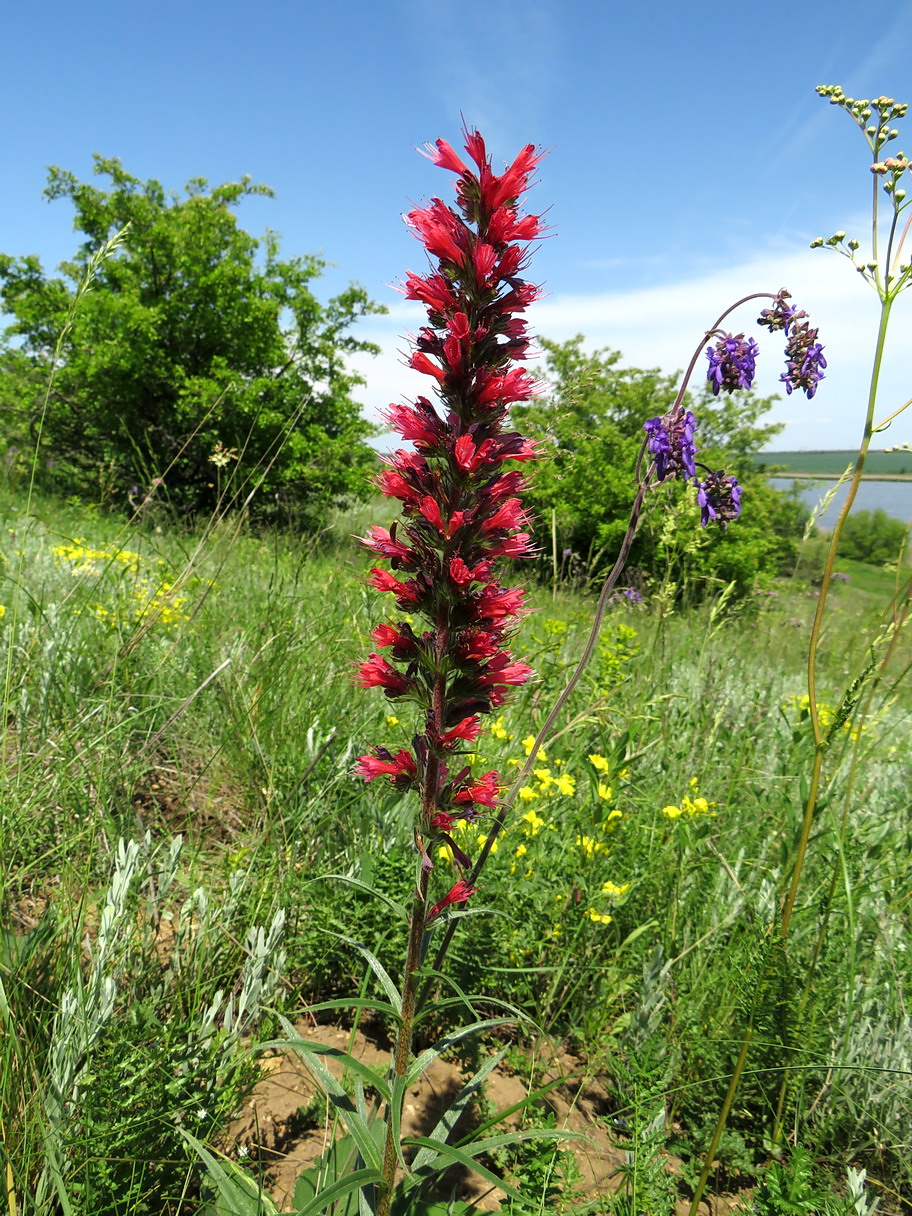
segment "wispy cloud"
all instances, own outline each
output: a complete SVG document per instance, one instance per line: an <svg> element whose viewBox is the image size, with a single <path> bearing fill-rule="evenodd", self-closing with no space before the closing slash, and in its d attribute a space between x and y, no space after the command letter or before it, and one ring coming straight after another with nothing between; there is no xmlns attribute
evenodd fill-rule
<svg viewBox="0 0 912 1216"><path fill-rule="evenodd" d="M560 7L556 0L463 0L458 4L433 4L423 0L398 0L402 21L425 52L425 83L455 119L461 114L484 133L490 147L508 158L516 152L515 144L529 142L528 129L538 124L556 81L561 32ZM517 130L516 114L523 116L523 130Z"/></svg>

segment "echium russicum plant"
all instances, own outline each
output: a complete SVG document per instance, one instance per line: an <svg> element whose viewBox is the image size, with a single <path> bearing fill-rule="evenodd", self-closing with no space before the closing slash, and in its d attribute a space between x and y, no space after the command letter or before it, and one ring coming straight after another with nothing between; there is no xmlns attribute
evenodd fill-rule
<svg viewBox="0 0 912 1216"><path fill-rule="evenodd" d="M529 245L542 231L539 217L522 214L517 207L540 158L529 144L501 174L495 173L480 133L469 130L464 144L471 168L444 139L427 150L434 164L457 174L455 209L438 198L408 214L406 221L433 261L428 274L407 273L403 294L427 307L427 321L416 337L409 364L432 381L437 401L419 395L413 404L390 405L385 419L414 449L394 451L376 482L384 495L402 502L401 518L388 529L374 525L361 543L390 566L373 568L368 582L379 591L389 593L409 619L391 619L372 630L377 648L359 668L361 686L382 688L388 699L414 704L419 716L410 749L375 746L357 762L366 781L381 779L418 796L414 838L418 863L402 997L400 1032L394 1059L395 1073L404 1075L409 1057L418 972L426 930L447 907L463 904L475 893L466 876L472 861L453 840L452 825L490 812L499 796L497 772L473 773L465 751L478 737L482 715L501 705L511 689L529 679L532 669L509 650L509 640L524 611L524 590L501 585L496 572L497 558L524 558L533 552L520 499L525 473L514 465L537 456L535 445L509 428L509 407L532 396L536 381L516 363L529 355L524 310L538 297L538 289L521 278ZM431 904L432 860L441 844L450 850L457 877ZM385 1197L390 1193L397 1160L391 1130L384 1158Z"/></svg>
<svg viewBox="0 0 912 1216"><path fill-rule="evenodd" d="M772 333L783 332L788 341L785 349L786 367L780 378L789 394L801 389L811 399L823 377L826 362L816 328L811 328L805 312L789 305L790 293L783 289L774 294L758 293L739 300L723 314L701 342L684 377L674 404L665 415L652 418L644 424L646 449L651 459L648 475L656 485L674 478L691 482L696 486L702 526L715 521L723 531L741 513L741 488L736 478L720 470L715 471L697 461L696 433L698 422L693 413L685 407L685 394L704 340L716 339L704 350L708 361L707 379L714 395L752 388L759 349L755 339L724 331L719 327L730 313L752 299L772 298L772 306L762 310L757 322Z"/></svg>

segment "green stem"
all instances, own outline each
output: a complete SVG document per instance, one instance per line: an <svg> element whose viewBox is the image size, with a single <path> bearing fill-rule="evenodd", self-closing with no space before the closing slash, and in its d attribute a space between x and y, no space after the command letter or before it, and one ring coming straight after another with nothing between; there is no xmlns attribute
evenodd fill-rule
<svg viewBox="0 0 912 1216"><path fill-rule="evenodd" d="M724 1103L718 1119L712 1142L706 1156L704 1164L689 1211L689 1216L698 1216L699 1206L707 1184L713 1161L718 1151L721 1140L734 1099L740 1082L753 1032L752 1021L749 1021L744 1034L739 1054Z"/></svg>
<svg viewBox="0 0 912 1216"><path fill-rule="evenodd" d="M854 502L860 484L873 431L874 410L893 296L882 296L880 318L869 390L864 432L846 499L835 523L827 554L820 591L809 641L808 666L809 708L816 750L800 839L794 863L789 891L783 908L780 927L783 938L787 937L799 886L815 812L826 743L821 727L817 695L817 656L830 583L843 526Z"/></svg>
<svg viewBox="0 0 912 1216"><path fill-rule="evenodd" d="M397 1077L404 1077L411 1061L415 1008L423 941L426 922L429 872L421 865L419 880L413 901L402 994L401 1020L393 1058L393 1069ZM388 1216L395 1186L398 1156L394 1132L394 1120L388 1117L382 1169L381 1191L376 1216Z"/></svg>

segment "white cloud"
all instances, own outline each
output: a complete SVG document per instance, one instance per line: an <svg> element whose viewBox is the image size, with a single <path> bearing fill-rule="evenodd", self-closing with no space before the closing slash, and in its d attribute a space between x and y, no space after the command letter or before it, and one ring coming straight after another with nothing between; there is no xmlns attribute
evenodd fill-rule
<svg viewBox="0 0 912 1216"><path fill-rule="evenodd" d="M667 285L629 291L554 295L534 305L528 313L532 331L559 342L583 332L590 348L608 346L623 352L622 364L673 371L684 368L706 329L730 303L751 292L790 289L795 304L808 311L826 349L828 372L812 402L801 395L785 396L770 417L788 425L775 444L781 448L835 448L856 446L861 437L879 312L876 295L847 260L829 251L790 246L773 249L742 264ZM429 379L403 366L404 333L422 324L421 306L401 302L384 318L372 318L359 332L379 344L383 352L375 361L361 356L356 365L368 382L360 396L372 417L387 403L429 392ZM895 305L882 373L877 415L884 418L912 395L912 368L903 355L912 348L912 292ZM754 322L765 301L751 301L724 322L725 329L755 333L761 349L756 388L765 395L780 392L783 340L758 329ZM912 410L908 422L899 419L881 446L912 438ZM702 355L694 375L702 375Z"/></svg>

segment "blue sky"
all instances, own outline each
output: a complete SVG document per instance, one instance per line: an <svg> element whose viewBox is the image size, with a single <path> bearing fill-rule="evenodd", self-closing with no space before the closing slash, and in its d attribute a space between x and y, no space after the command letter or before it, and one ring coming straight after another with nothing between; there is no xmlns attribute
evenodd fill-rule
<svg viewBox="0 0 912 1216"><path fill-rule="evenodd" d="M866 144L849 119L814 94L817 83L839 83L853 97L885 94L912 101L912 1L749 6L700 2L620 5L608 0L466 0L448 5L416 0L260 3L158 0L153 6L49 0L7 7L0 58L0 102L6 120L0 251L38 254L49 268L75 250L68 202L45 203L41 195L50 163L88 177L93 152L120 157L128 171L178 190L193 175L220 182L248 175L273 187L278 198L244 201L240 221L254 233L274 228L287 255L321 251L333 264L319 287L326 296L357 280L392 311L360 328L384 348L380 359L358 363L368 382L360 394L368 413L426 386L401 365L402 334L417 327L421 316L389 287L407 268L422 269L422 252L401 225L401 212L433 193L450 199L452 177L416 154L416 146L442 135L456 143L462 118L480 128L501 164L528 141L549 149L528 209L545 212L553 232L534 254L531 277L546 284L547 297L529 313L533 330L558 341L582 331L591 345L621 349L625 363L674 370L685 365L700 334L725 305L745 292L787 287L820 327L830 370L814 401L785 397L772 416L789 422L776 447L849 447L860 437L876 312L874 295L842 258L807 244L840 228L864 240L871 192ZM878 413L885 415L912 394L902 354L912 346L912 293L895 309ZM761 334L761 392L775 392L782 341ZM912 425L897 423L883 444L912 440ZM750 305L732 327L749 328L757 312ZM912 151L912 117L903 146Z"/></svg>

